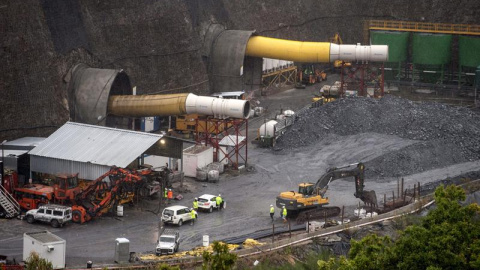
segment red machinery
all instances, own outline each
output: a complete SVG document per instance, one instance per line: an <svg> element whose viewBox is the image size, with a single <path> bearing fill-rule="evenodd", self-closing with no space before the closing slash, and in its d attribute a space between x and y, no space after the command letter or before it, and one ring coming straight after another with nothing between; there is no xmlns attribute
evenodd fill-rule
<svg viewBox="0 0 480 270"><path fill-rule="evenodd" d="M133 173L126 169L118 168L114 168L109 171L95 180L79 193L76 195L74 203L72 207L72 219L74 222L81 223L87 222L96 216L100 216L108 211L118 204L132 201L137 185L143 180L142 176ZM109 182L104 181L108 176Z"/></svg>
<svg viewBox="0 0 480 270"><path fill-rule="evenodd" d="M96 216L100 216L119 204L131 202L137 190L144 187L146 176L153 173L152 171L132 172L127 169L112 167L110 170L95 180L82 187L78 183L78 174L72 175L58 175L54 181L52 186L37 184L31 184L21 188L15 188L14 195L21 207L28 210L38 208L39 204L56 203L72 206L73 222L84 223Z"/></svg>

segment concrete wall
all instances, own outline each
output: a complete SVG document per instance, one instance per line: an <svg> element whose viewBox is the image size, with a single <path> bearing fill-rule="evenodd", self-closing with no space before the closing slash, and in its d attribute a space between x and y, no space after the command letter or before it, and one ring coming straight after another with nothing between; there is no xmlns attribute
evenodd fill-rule
<svg viewBox="0 0 480 270"><path fill-rule="evenodd" d="M64 82L64 77L72 66L81 62L97 68L123 68L129 76L133 87L137 86L137 94L158 92L165 93L188 92L199 94L209 93L207 68L200 52L204 33L211 23L220 23L231 29L256 30L260 35L311 41L325 41L336 32L340 32L345 44L363 42L363 32L362 19L377 19L480 24L480 17L474 13L480 9L480 1L458 1L436 0L415 1L399 0L386 1L376 0L321 1L315 0L266 0L260 1L238 0L140 0L136 1L124 0L97 1L81 0L4 0L0 5L0 32L2 36L0 50L0 106L0 141L23 136L47 136L68 120L69 110Z"/></svg>

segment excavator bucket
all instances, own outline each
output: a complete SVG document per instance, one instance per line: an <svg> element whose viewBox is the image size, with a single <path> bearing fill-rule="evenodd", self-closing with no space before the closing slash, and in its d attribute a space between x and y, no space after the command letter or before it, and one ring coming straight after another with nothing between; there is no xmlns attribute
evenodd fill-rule
<svg viewBox="0 0 480 270"><path fill-rule="evenodd" d="M363 191L359 198L366 204L368 205L372 205L375 207L379 206L378 205L377 200L376 193L374 190L366 191L367 190Z"/></svg>

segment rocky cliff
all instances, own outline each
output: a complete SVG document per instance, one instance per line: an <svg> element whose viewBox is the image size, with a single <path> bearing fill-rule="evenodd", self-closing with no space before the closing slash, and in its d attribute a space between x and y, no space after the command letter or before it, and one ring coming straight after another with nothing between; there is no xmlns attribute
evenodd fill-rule
<svg viewBox="0 0 480 270"><path fill-rule="evenodd" d="M259 1L237 0L140 0L136 1L52 0L4 0L0 5L0 32L2 36L0 50L1 68L0 77L0 140L26 136L47 136L68 119L69 110L64 80L68 70L78 63L86 63L92 67L122 69L129 75L132 85L137 87L137 93L162 93L191 92L204 95L209 92L206 61L201 54L204 33L211 24L221 24L230 29L255 30L259 35L309 41L325 41L336 32L340 32L345 43L363 42L363 20L370 19L402 20L455 23L480 24L480 18L476 13L480 8L480 2L435 0L418 1L314 0L265 0Z"/></svg>

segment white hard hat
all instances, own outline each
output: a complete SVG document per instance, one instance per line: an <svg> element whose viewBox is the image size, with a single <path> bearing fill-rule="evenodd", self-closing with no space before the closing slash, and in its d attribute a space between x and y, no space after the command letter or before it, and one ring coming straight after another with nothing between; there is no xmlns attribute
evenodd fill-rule
<svg viewBox="0 0 480 270"><path fill-rule="evenodd" d="M273 207L272 203L270 206L271 207Z"/></svg>
<svg viewBox="0 0 480 270"><path fill-rule="evenodd" d="M221 197L221 194L217 195L220 197Z"/></svg>
<svg viewBox="0 0 480 270"><path fill-rule="evenodd" d="M198 200L198 198L195 198L195 200Z"/></svg>
<svg viewBox="0 0 480 270"><path fill-rule="evenodd" d="M285 206L282 207L285 208Z"/></svg>

